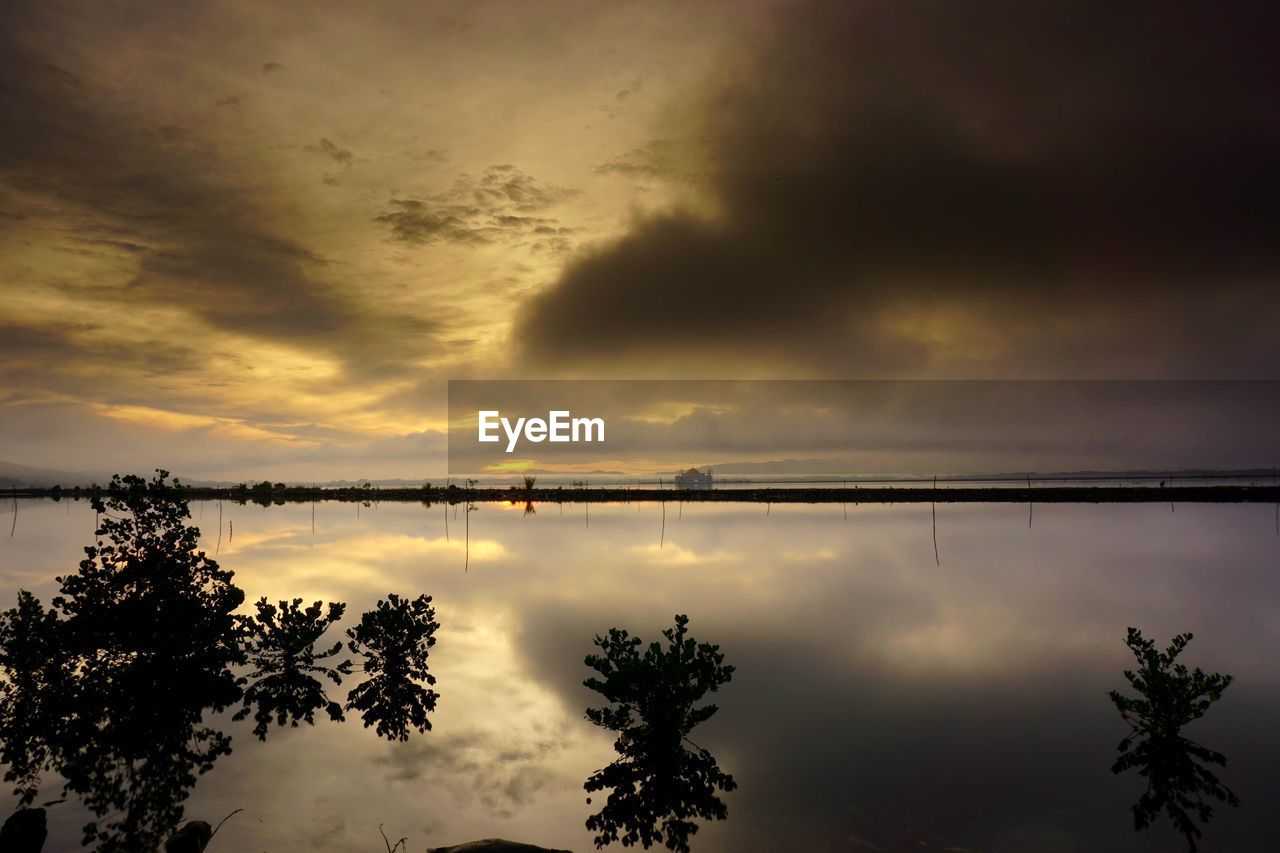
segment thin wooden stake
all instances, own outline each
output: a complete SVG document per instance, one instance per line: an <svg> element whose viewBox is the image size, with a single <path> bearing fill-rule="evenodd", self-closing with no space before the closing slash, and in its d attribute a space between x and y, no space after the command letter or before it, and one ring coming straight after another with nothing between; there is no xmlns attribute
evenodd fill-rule
<svg viewBox="0 0 1280 853"><path fill-rule="evenodd" d="M665 521L666 513L665 508L666 502L661 500L662 512L662 520L660 538L660 551L663 547L665 538ZM1277 507L1280 507L1279 503Z"/></svg>
<svg viewBox="0 0 1280 853"><path fill-rule="evenodd" d="M934 551L935 551L935 563L940 566L940 560L938 550L936 526L936 503L931 501L932 530Z"/></svg>
<svg viewBox="0 0 1280 853"><path fill-rule="evenodd" d="M1031 529L1034 509L1034 504L1031 498L1031 483L1029 473L1027 474L1027 485L1029 500L1028 529Z"/></svg>
<svg viewBox="0 0 1280 853"><path fill-rule="evenodd" d="M935 553L935 563L940 566L940 561L937 542L936 519L936 501L931 500L931 509L932 531L933 544ZM937 487L937 477L935 473L933 481L933 488L936 493Z"/></svg>

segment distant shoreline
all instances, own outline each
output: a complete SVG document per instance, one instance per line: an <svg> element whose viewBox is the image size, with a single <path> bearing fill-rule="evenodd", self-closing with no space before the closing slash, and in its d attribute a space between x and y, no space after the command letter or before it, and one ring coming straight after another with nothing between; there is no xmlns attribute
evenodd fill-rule
<svg viewBox="0 0 1280 853"><path fill-rule="evenodd" d="M1150 486L1006 486L933 488L913 485L909 487L747 488L693 490L607 487L536 488L510 487L327 488L289 487L280 489L181 487L181 494L189 501L218 501L263 505L333 501L345 502L492 503L652 503L657 502L790 503L808 504L847 503L887 504L908 503L1280 503L1280 486L1200 485L1158 487ZM0 498L78 500L109 493L106 488L17 488L0 493Z"/></svg>

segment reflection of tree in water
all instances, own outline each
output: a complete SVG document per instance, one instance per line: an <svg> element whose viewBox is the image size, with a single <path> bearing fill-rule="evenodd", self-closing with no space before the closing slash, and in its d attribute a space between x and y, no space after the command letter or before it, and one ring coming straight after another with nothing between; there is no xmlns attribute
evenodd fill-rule
<svg viewBox="0 0 1280 853"><path fill-rule="evenodd" d="M735 789L733 777L721 771L713 755L688 739L692 729L718 712L715 705L694 706L709 691L714 692L730 680L735 667L724 664L719 648L687 637L687 616L677 615L674 628L663 631L667 646L655 641L641 652L642 641L615 627L594 642L604 653L589 655L585 663L600 675L583 682L607 700L605 708L587 708L586 715L593 723L618 734L614 746L621 758L589 777L584 786L588 792L612 789L601 811L587 819L587 828L597 833L594 840L597 848L620 839L624 846L663 844L671 850L689 851L688 838L699 830L695 818L725 820L728 811L716 792Z"/></svg>
<svg viewBox="0 0 1280 853"><path fill-rule="evenodd" d="M410 727L422 733L432 728L428 715L434 709L439 695L432 689L422 687L418 682L434 685L437 679L428 672L427 660L430 648L435 644L434 632L439 628L430 596L422 595L410 601L391 594L386 601L379 601L375 609L364 613L359 624L347 630L349 650L364 657L363 671L369 677L350 692L346 709L360 711L365 726L375 726L378 735L407 742Z"/></svg>
<svg viewBox="0 0 1280 853"><path fill-rule="evenodd" d="M76 793L99 819L86 824L84 842L104 849L151 848L182 816L182 801L197 776L230 750L230 737L201 723L205 710L224 710L241 695L232 667L242 661L234 612L245 598L226 572L196 548L198 532L186 526L187 508L163 481L114 480L117 496L93 502L100 516L94 543L86 548L77 573L59 579L61 588L46 619L53 639L46 669L58 669L57 687L22 697L50 726L42 748L46 764L63 775L67 790Z"/></svg>
<svg viewBox="0 0 1280 853"><path fill-rule="evenodd" d="M243 708L234 716L237 720L245 718L252 710L256 724L253 732L264 741L273 719L279 726L290 724L295 727L303 720L314 724L314 712L323 708L331 720L343 720L342 707L326 695L323 684L316 676L321 676L339 686L343 676L351 672L351 661L343 661L331 668L322 662L339 653L342 647L340 640L324 651L315 647L330 625L342 617L346 605L331 602L326 609L320 600L304 610L301 599L270 605L265 597L256 602L257 615L245 620L246 652L252 669L243 696Z"/></svg>
<svg viewBox="0 0 1280 853"><path fill-rule="evenodd" d="M30 593L20 592L18 606L0 615L0 758L22 806L35 800L43 773L56 771L96 818L85 827L84 843L105 850L154 850L183 817L183 804L198 776L231 750L231 736L204 723L205 713L243 705L235 720L253 713L257 737L264 739L270 725L312 723L318 709L339 720L343 711L325 692L321 677L337 685L352 669L351 661L327 664L343 645L318 646L327 628L342 616L344 604L258 603L254 617L235 614L245 597L229 573L198 549L198 530L185 524L190 515L181 490L161 473L151 482L135 476L114 478L106 497L92 501L100 523L77 573L57 579L61 588L48 611ZM393 595L372 614L394 610L399 619L372 617L382 631L351 636L350 650L378 663L376 674L350 692L348 708L358 704L365 719L394 721L377 731L405 739L409 727L425 732L436 695L412 682L426 677L426 658L436 624L422 596L405 612Z"/></svg>
<svg viewBox="0 0 1280 853"><path fill-rule="evenodd" d="M1136 699L1111 690L1110 698L1132 730L1118 746L1120 756L1111 768L1117 774L1136 768L1149 785L1132 808L1136 830L1148 828L1163 810L1194 852L1202 832L1196 821L1207 824L1214 812L1208 797L1237 807L1239 800L1205 764L1225 766L1227 757L1181 735L1182 727L1201 717L1233 681L1231 675L1205 674L1199 667L1191 671L1175 661L1193 637L1190 633L1176 636L1164 653L1157 650L1153 641L1145 639L1137 629L1129 628L1126 643L1139 663L1138 671L1125 670L1124 676L1139 695Z"/></svg>
<svg viewBox="0 0 1280 853"><path fill-rule="evenodd" d="M15 794L25 803L31 802L36 795L40 779L50 759L47 735L60 725L62 699L66 696L69 668L65 663L61 637L61 624L54 613L47 611L29 592L20 591L17 607L0 615L0 669L5 679L0 685L0 759L7 767L5 781L15 783Z"/></svg>

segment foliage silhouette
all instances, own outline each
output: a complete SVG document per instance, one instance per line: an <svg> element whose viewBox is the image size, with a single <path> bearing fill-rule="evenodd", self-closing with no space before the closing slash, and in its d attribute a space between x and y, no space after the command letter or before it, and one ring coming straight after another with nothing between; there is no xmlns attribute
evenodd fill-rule
<svg viewBox="0 0 1280 853"><path fill-rule="evenodd" d="M256 616L237 614L245 596L228 572L201 550L182 487L158 469L155 479L118 475L91 503L99 518L94 538L75 574L57 578L60 588L48 610L28 592L20 592L16 607L0 614L0 758L21 805L32 803L46 771L62 775L64 795L74 792L94 816L84 827L83 843L107 851L155 850L184 817L184 803L197 778L231 750L231 736L204 722L207 714L240 705L233 719L244 719L253 708L256 734L261 740L271 724L312 722L318 709L339 720L343 709L325 694L322 678L338 685L352 670L351 661L331 662L343 643L325 647L321 637L345 612L342 603L257 602ZM379 719L379 733L406 739L409 723L424 732L437 695L413 684L412 679L426 677L426 656L436 624L426 596L408 602L392 596L362 620L358 636L378 675L354 689L368 722ZM412 707L392 707L402 699Z"/></svg>
<svg viewBox="0 0 1280 853"><path fill-rule="evenodd" d="M359 711L366 727L375 726L378 734L389 739L407 740L409 727L424 733L432 728L428 714L435 709L438 696L434 689L422 687L418 682L434 685L437 679L428 670L428 653L436 641L434 634L439 627L429 595L410 600L392 594L385 600L379 600L375 609L364 613L358 625L347 630L349 651L363 656L366 679L349 693L346 709Z"/></svg>
<svg viewBox="0 0 1280 853"><path fill-rule="evenodd" d="M223 570L198 547L199 530L184 523L191 515L180 488L165 483L165 470L149 483L138 476L114 477L106 498L94 497L91 504L100 517L94 545L87 546L77 574L55 579L61 584L61 594L53 599L53 606L69 619L68 628L74 648L82 652L93 650L109 663L130 654L165 655L172 653L173 637L204 641L193 651L210 656L210 662L239 663L242 659L233 611L244 601L244 592L233 584L233 573Z"/></svg>
<svg viewBox="0 0 1280 853"><path fill-rule="evenodd" d="M222 711L241 698L240 682L231 668L243 661L235 610L245 598L228 573L198 549L198 530L185 525L190 513L179 486L166 483L167 472L159 471L151 482L135 476L114 477L105 496L92 500L100 524L77 574L59 578L60 593L51 604L65 620L62 627L64 660L71 674L56 736L51 743L68 790L76 793L98 818L111 814L107 822L92 821L85 826L84 844L96 843L103 850L158 847L163 837L183 816L182 804L195 780L231 749L229 736L201 723L206 710Z"/></svg>
<svg viewBox="0 0 1280 853"><path fill-rule="evenodd" d="M725 664L719 647L687 637L688 616L676 615L674 628L663 631L667 646L655 641L641 652L642 641L615 627L594 641L604 654L587 655L585 663L600 675L587 678L583 684L603 696L609 705L586 709L586 717L595 724L618 734L614 747L621 758L591 776L583 786L589 792L612 789L601 811L587 819L586 827L596 833L594 840L597 849L619 839L624 846L663 844L672 850L688 853L688 838L699 830L694 818L723 820L728 810L715 792L735 789L733 777L721 771L713 755L688 739L689 732L719 710L714 704L696 706L697 701L730 681L735 667Z"/></svg>
<svg viewBox="0 0 1280 853"><path fill-rule="evenodd" d="M328 698L318 675L338 686L351 671L352 661L345 660L332 667L320 663L342 650L341 640L322 650L315 646L330 626L342 617L346 605L332 602L326 607L320 600L304 610L299 599L273 606L264 597L256 603L257 615L245 620L246 652L253 671L249 673L241 710L234 715L235 720L245 719L252 708L255 721L254 735L264 741L272 721L281 726L287 723L295 727L303 720L313 725L315 711L323 708L331 720L342 721L342 706Z"/></svg>
<svg viewBox="0 0 1280 853"><path fill-rule="evenodd" d="M1125 642L1139 663L1138 671L1126 670L1123 675L1139 695L1135 699L1113 690L1107 694L1132 731L1117 746L1120 756L1110 769L1117 774L1135 769L1149 781L1146 789L1132 808L1137 831L1150 826L1163 810L1194 852L1203 833L1196 822L1209 823L1215 810L1206 797L1238 807L1240 801L1205 764L1225 766L1227 757L1181 735L1183 726L1201 717L1233 681L1232 675L1207 674L1198 668L1191 670L1176 660L1194 636L1188 633L1175 636L1165 652L1157 651L1154 641L1145 639L1139 630L1130 627Z"/></svg>
<svg viewBox="0 0 1280 853"><path fill-rule="evenodd" d="M23 807L29 805L37 795L40 778L52 761L46 732L59 727L67 698L69 669L63 659L61 625L55 612L47 611L28 591L20 591L17 607L0 614L0 671L7 675L0 683L0 762L7 766L3 781L15 784L15 794Z"/></svg>

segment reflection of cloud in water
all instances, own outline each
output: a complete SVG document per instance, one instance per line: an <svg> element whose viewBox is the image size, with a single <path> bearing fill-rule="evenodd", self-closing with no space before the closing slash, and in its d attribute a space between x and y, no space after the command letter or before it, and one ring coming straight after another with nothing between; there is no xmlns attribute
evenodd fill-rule
<svg viewBox="0 0 1280 853"><path fill-rule="evenodd" d="M654 543L630 547L629 552L643 558L646 562L656 565L699 565L703 566L721 563L735 563L741 561L744 555L738 552L719 550L701 552L684 547L673 541L662 544Z"/></svg>
<svg viewBox="0 0 1280 853"><path fill-rule="evenodd" d="M1237 669L1249 664L1261 703L1209 721L1227 741L1278 744L1263 720L1279 707L1280 687L1260 650L1280 639L1280 628L1258 602L1280 593L1280 580L1257 567L1266 526L1246 508L1201 507L1175 525L1142 507L1055 506L1046 510L1033 534L1020 529L1022 507L948 507L941 521L949 559L934 565L927 507L852 508L848 526L823 507L788 507L784 523L761 530L755 507L717 513L714 523L683 522L680 545L686 554L714 554L729 542L754 556L740 563L684 562L678 590L644 572L654 545L633 546L628 562L577 574L572 590L525 608L521 642L529 665L567 698L585 704L580 658L586 637L618 623L652 634L674 609L692 613L739 667L732 696L701 739L740 780L743 789L728 797L730 821L698 838L706 850L751 849L763 836L820 849L831 838L857 837L886 849L925 844L966 848L1074 849L1087 842L1155 851L1169 838L1130 839L1124 785L1105 777L1116 733L1102 694L1128 662L1119 641L1127 623L1193 628ZM832 560L794 561L798 544ZM1266 762L1253 762L1253 777L1265 787ZM1214 828L1230 837L1232 814ZM1255 642L1237 642L1244 623Z"/></svg>
<svg viewBox="0 0 1280 853"><path fill-rule="evenodd" d="M389 768L388 778L400 782L430 781L445 788L461 806L478 801L488 813L509 819L521 808L532 804L541 792L549 788L576 787L575 781L554 769L554 762L567 744L564 740L551 739L528 741L525 732L503 732L472 730L439 737L416 739L406 744L394 744L383 761Z"/></svg>
<svg viewBox="0 0 1280 853"><path fill-rule="evenodd" d="M220 545L216 519L211 523L196 523L201 532L200 543L212 557L216 547L216 559L224 561L231 560L256 551L279 550L299 550L304 547L300 537L309 534L309 529L295 524L265 527L243 527L232 536L227 522L234 520L224 516L222 536Z"/></svg>
<svg viewBox="0 0 1280 853"><path fill-rule="evenodd" d="M433 656L442 696L431 735L388 745L376 761L391 782L443 789L460 808L478 805L485 815L510 819L548 791L578 791L581 785L580 767L590 763L598 739L579 719L579 713L565 706L557 695L532 679L522 666L512 637L513 619L506 611L455 609L443 624Z"/></svg>
<svg viewBox="0 0 1280 853"><path fill-rule="evenodd" d="M217 837L231 849L293 849L332 813L346 827L316 845L334 851L378 846L377 823L415 849L498 834L576 850L590 849L582 781L612 758L611 742L581 718L594 697L581 685L592 636L616 624L652 638L681 611L739 668L717 714L696 737L741 784L726 798L730 820L703 828L695 841L698 852L845 847L850 836L889 850L931 848L1165 851L1178 843L1157 831L1136 836L1128 810L1138 780L1113 777L1108 770L1123 731L1104 695L1131 661L1120 640L1131 623L1159 636L1195 631L1197 662L1236 674L1239 682L1194 735L1231 756L1231 782L1245 806L1215 818L1210 839L1218 848L1261 853L1273 846L1264 803L1279 796L1270 759L1280 748L1271 720L1280 710L1280 687L1271 654L1280 643L1273 507L1244 506L1036 506L1035 529L1027 531L1025 505L938 506L942 567L934 564L928 506L847 507L774 505L767 521L758 505L686 505L682 519L668 506L665 547L657 552L662 509L654 504L592 508L589 530L571 508L529 516L482 507L471 517L472 571L464 574L461 542L445 542L440 508L386 503L357 517L351 505L320 504L312 537L307 504L229 510L242 551L218 556L252 600L260 595L344 600L355 614L388 592L433 594L441 626L431 662L441 696L431 731L400 753L355 723L290 730L259 748L246 734L195 790L188 814L209 820L248 805ZM0 543L0 593L10 605L19 579L47 602L54 575L75 566L93 513L24 504L16 538Z"/></svg>
<svg viewBox="0 0 1280 853"><path fill-rule="evenodd" d="M809 551L793 550L787 550L780 553L780 558L788 562L809 562L830 561L838 559L841 555L836 551L829 548L823 548Z"/></svg>
<svg viewBox="0 0 1280 853"><path fill-rule="evenodd" d="M259 545L231 558L218 557L229 566L242 567L238 574L251 594L271 597L338 598L351 595L353 590L373 590L402 584L402 578L422 569L462 563L466 545L456 537L450 542L443 538L362 531L342 538L330 534L313 546L309 531L289 530L259 537ZM483 563L501 558L506 552L504 546L494 539L473 537L469 547L471 563ZM252 567L252 579L246 574L245 565Z"/></svg>
<svg viewBox="0 0 1280 853"><path fill-rule="evenodd" d="M453 597L453 606L437 608L441 624L431 659L441 695L430 732L403 743L381 741L351 717L348 722L280 732L259 750L256 743L238 750L196 791L191 814L211 814L251 803L250 810L262 823L227 824L221 832L236 849L280 844L280 831L297 823L296 815L315 815L324 833L304 821L303 828L314 849L340 851L377 846L377 825L384 822L389 836L408 835L416 850L465 838L499 835L529 838L560 846L581 847L581 783L609 747L554 691L530 677L514 646L514 619L509 609L480 602L466 606Z"/></svg>

